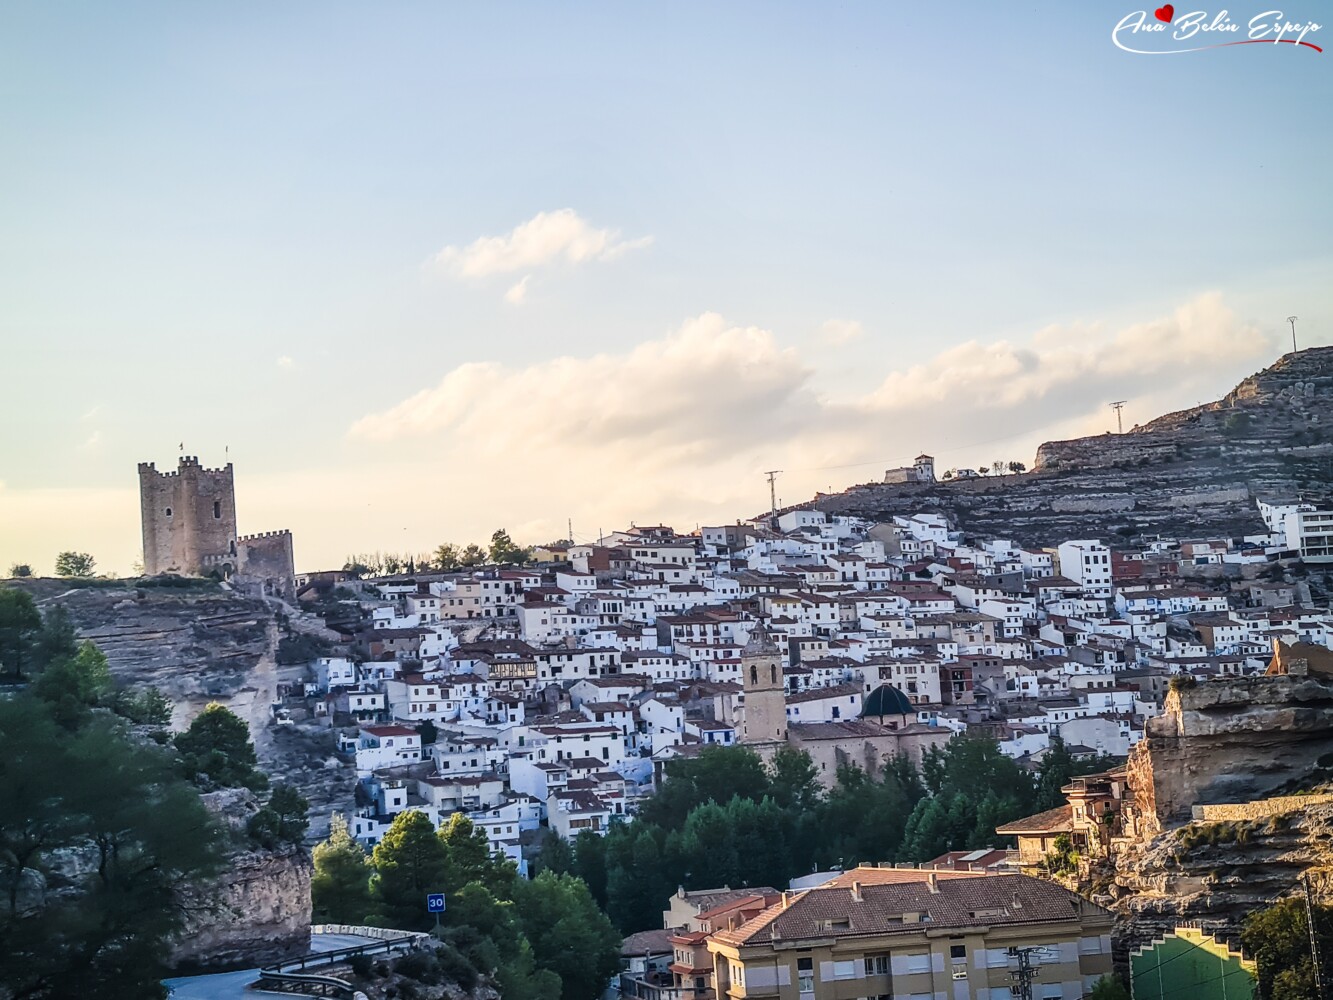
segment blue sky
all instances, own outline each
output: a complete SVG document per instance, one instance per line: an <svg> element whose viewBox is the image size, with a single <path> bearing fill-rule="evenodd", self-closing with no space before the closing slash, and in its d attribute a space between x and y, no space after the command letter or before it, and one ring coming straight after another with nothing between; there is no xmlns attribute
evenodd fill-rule
<svg viewBox="0 0 1333 1000"><path fill-rule="evenodd" d="M134 463L172 464L180 441L207 464L236 461L242 530L293 527L301 565L335 564L349 550L415 548L484 536L500 521L526 541L638 520L705 521L753 514L767 499L760 469L786 468L786 499L875 477L877 466L927 449L951 466L1030 455L1043 438L1106 429L1106 398L1130 398L1135 422L1216 395L1278 355L1291 312L1306 345L1331 342L1330 55L1282 44L1149 58L1118 51L1109 33L1131 4L1095 3L823 4L9 4L0 6L0 322L5 375L0 415L15 432L0 440L0 560L48 565L59 547L89 548L108 569L127 569L138 548ZM466 276L458 263L476 241L560 212L598 250L581 255L549 231L520 267ZM625 392L587 393L592 378ZM1333 26L1306 37L1329 48ZM1240 22L1268 7L1230 8Z"/></svg>

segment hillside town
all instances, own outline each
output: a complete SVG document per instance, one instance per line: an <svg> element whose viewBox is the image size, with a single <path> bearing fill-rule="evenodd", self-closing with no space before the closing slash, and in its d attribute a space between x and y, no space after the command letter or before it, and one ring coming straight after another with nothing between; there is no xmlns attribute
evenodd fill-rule
<svg viewBox="0 0 1333 1000"><path fill-rule="evenodd" d="M1281 582L1281 566L1326 558L1330 519L1309 504L1259 504L1269 532L1245 538L1158 539L1135 548L1096 539L1068 539L1039 550L979 537L926 511L875 524L803 509L683 534L666 525L632 526L590 544L537 547L528 565L445 573L430 570L361 580L341 570L298 577L297 602L338 609L328 620L340 633L336 650L312 660L275 712L320 721L337 730L340 750L356 760L359 804L350 822L357 839L372 847L402 810L422 809L437 823L465 811L523 871L543 826L566 838L631 820L668 763L712 745L749 744L763 754L782 742L806 750L829 785L843 762L872 769L900 752L914 759L958 733L983 732L1025 767L1037 767L1055 733L1075 756L1126 756L1158 714L1171 683L1263 674L1278 648L1333 645L1333 613L1313 601L1308 584ZM754 669L773 660L779 675Z"/></svg>

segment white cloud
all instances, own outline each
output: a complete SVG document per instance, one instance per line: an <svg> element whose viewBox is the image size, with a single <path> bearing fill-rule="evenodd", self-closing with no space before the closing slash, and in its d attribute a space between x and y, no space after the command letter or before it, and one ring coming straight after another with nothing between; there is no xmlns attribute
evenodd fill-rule
<svg viewBox="0 0 1333 1000"><path fill-rule="evenodd" d="M456 277L477 279L539 267L562 261L573 265L596 260L611 260L631 250L645 247L652 242L651 236L621 241L619 230L593 227L570 207L550 212L541 212L504 235L481 237L464 247L448 245L431 259L435 266Z"/></svg>
<svg viewBox="0 0 1333 1000"><path fill-rule="evenodd" d="M80 450L85 451L90 451L96 449L100 444L102 440L102 430L93 430L95 431L80 445Z"/></svg>
<svg viewBox="0 0 1333 1000"><path fill-rule="evenodd" d="M518 282L509 288L505 295L506 300L512 304L517 305L521 304L526 300L527 288L531 275L526 275Z"/></svg>
<svg viewBox="0 0 1333 1000"><path fill-rule="evenodd" d="M834 346L839 346L863 337L865 332L861 323L851 320L829 319L820 326L820 337L824 343Z"/></svg>
<svg viewBox="0 0 1333 1000"><path fill-rule="evenodd" d="M816 492L871 480L923 450L935 455L940 469L1015 459L1031 464L1034 448L1044 440L1115 429L1110 400L1127 399L1125 426L1220 395L1277 357L1280 341L1240 321L1217 295L1204 295L1162 317L1118 329L1094 324L1072 324L1038 330L1031 337L955 344L915 367L894 368L891 355L869 335L838 352L865 368L879 363L883 374L870 392L840 393L809 357L783 344L774 333L704 314L647 341L613 353L520 362L457 365L433 385L355 421L335 458L317 468L237 469L241 521L246 531L289 525L295 532L298 569L337 566L354 551L433 549L441 540L484 542L496 527L507 526L524 543L563 538L569 516L580 539L627 523L661 519L684 530L755 514L769 504L763 469L780 469L779 501L806 501ZM61 548L91 551L102 565L127 567L138 549L137 492L22 490L12 482L0 494L0 564L48 561Z"/></svg>
<svg viewBox="0 0 1333 1000"><path fill-rule="evenodd" d="M290 369L294 367L294 360L289 356L284 355L278 357L276 360L277 367L284 369Z"/></svg>
<svg viewBox="0 0 1333 1000"><path fill-rule="evenodd" d="M1003 458L1028 462L1040 441L1108 430L1108 400L1128 398L1127 424L1216 396L1275 356L1272 339L1239 322L1216 295L1204 295L1163 318L1117 330L1082 324L1042 330L1024 343L972 341L945 349L927 363L886 373L875 389L858 395L816 394L812 387L813 365L766 330L730 325L716 314L703 314L670 333L617 354L556 358L521 367L492 363L461 364L434 386L354 422L348 441L374 446L375 455L409 465L425 446L449 470L465 470L467 481L488 487L459 494L456 473L441 476L440 488L455 495L451 519L485 518L517 523L547 516L555 538L566 513L585 523L593 509L609 524L636 517L690 520L751 515L767 504L761 470L782 467L781 497L795 503L819 491L880 478L883 469L926 449L944 468Z"/></svg>

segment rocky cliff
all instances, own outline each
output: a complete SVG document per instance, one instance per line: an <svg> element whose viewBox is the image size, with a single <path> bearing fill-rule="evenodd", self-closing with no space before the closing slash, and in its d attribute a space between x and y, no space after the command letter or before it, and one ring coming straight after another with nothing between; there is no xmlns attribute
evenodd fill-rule
<svg viewBox="0 0 1333 1000"><path fill-rule="evenodd" d="M1176 688L1167 694L1163 715L1146 722L1145 737L1131 752L1129 782L1143 835L1150 836L1190 819L1195 805L1242 802L1311 787L1333 773L1333 681L1314 677L1263 676L1225 679Z"/></svg>
<svg viewBox="0 0 1333 1000"><path fill-rule="evenodd" d="M208 580L177 581L176 586L146 586L134 581L96 581L91 585L71 587L67 580L40 579L13 583L30 591L44 612L57 605L67 610L80 637L94 641L107 656L115 680L128 686L153 685L174 702L173 728L181 729L212 700L223 704L249 722L262 768L276 781L292 782L311 801L311 840L327 835L330 813L350 810L355 780L353 767L335 757L333 732L315 723L290 727L273 726L270 709L279 679L297 680L303 673L299 668L278 668L275 655L279 634L276 613L282 606L236 593ZM314 627L303 621L292 623L304 632Z"/></svg>
<svg viewBox="0 0 1333 1000"><path fill-rule="evenodd" d="M1194 921L1205 931L1234 942L1247 914L1295 891L1302 873L1315 873L1317 886L1323 883L1323 874L1333 869L1333 802L1324 801L1250 819L1191 823L1142 844L1131 846L1117 859L1114 874L1102 902L1108 902L1118 915L1117 940L1126 950L1149 942L1183 921Z"/></svg>
<svg viewBox="0 0 1333 1000"><path fill-rule="evenodd" d="M945 512L966 530L1030 545L1047 545L1075 537L1148 534L1237 536L1265 531L1253 501L1258 496L1288 496L1298 491L1333 491L1333 348L1314 348L1284 356L1271 367L1244 380L1221 401L1163 416L1129 432L1041 444L1031 473L933 484L866 484L838 494L820 495L806 507L876 519L926 510Z"/></svg>
<svg viewBox="0 0 1333 1000"><path fill-rule="evenodd" d="M186 902L193 914L172 953L171 964L186 972L256 966L307 953L310 944L312 863L308 852L299 846L274 851L256 850L246 844L245 824L260 806L253 793L245 789L225 789L203 795L205 804L229 830L236 846L229 858L227 870L213 882L195 888Z"/></svg>

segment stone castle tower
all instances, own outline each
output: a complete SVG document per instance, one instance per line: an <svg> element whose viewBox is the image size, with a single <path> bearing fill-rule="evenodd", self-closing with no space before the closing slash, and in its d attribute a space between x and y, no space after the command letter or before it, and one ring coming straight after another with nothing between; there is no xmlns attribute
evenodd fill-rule
<svg viewBox="0 0 1333 1000"><path fill-rule="evenodd" d="M146 575L173 573L185 575L205 575L215 570L229 576L237 565L237 523L231 462L221 469L203 469L196 457L182 456L176 472L158 473L153 463L140 463L138 467L140 487L144 571Z"/></svg>
<svg viewBox="0 0 1333 1000"><path fill-rule="evenodd" d="M744 697L743 724L740 742L752 744L785 741L787 737L787 723L782 660L780 651L761 621L752 630L741 656L741 665Z"/></svg>

